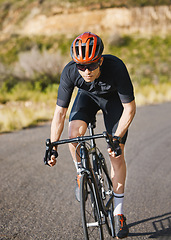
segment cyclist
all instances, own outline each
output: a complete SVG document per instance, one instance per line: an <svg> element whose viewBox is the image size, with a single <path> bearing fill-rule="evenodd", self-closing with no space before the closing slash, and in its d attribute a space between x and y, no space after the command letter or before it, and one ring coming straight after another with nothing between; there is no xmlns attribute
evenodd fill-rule
<svg viewBox="0 0 171 240"><path fill-rule="evenodd" d="M103 43L100 37L90 32L86 32L75 38L71 46L71 56L73 60L68 63L63 70L61 75L56 107L51 126L51 141L58 141L63 130L66 114L74 87L78 87L78 92L71 111L69 121L69 137L71 138L83 135L85 134L88 124L93 118L99 110L102 110L106 129L108 133L112 135L117 147L121 149L121 153L120 156L116 157L113 151L108 147L108 151L111 161L111 176L114 192L114 208L115 234L117 238L122 238L127 237L129 232L123 212L124 189L126 176L126 165L124 157L124 146L127 138L128 128L134 117L136 109L133 87L126 67L120 59L112 55L102 55L104 47ZM81 166L81 162L77 161L75 157L75 153L76 143L68 145L77 170L76 198L79 200L79 170ZM57 150L55 146L49 163L51 167L56 164Z"/></svg>

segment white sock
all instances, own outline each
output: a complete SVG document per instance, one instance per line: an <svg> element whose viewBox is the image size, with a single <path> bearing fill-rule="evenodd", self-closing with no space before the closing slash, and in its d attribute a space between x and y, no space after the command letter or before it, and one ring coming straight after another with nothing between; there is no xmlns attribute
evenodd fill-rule
<svg viewBox="0 0 171 240"><path fill-rule="evenodd" d="M114 216L118 215L119 214L123 214L123 205L124 197L124 193L122 194L118 194L114 193Z"/></svg>
<svg viewBox="0 0 171 240"><path fill-rule="evenodd" d="M79 173L80 175L80 171L82 167L82 163L80 162L76 162L74 159L73 161L78 175Z"/></svg>

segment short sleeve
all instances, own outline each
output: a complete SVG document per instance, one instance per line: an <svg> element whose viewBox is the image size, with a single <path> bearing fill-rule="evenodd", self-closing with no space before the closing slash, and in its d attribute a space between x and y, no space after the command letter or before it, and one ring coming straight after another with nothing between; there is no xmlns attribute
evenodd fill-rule
<svg viewBox="0 0 171 240"><path fill-rule="evenodd" d="M117 90L122 103L128 103L134 100L134 91L132 83L128 72L126 67L124 63L120 60L117 70Z"/></svg>
<svg viewBox="0 0 171 240"><path fill-rule="evenodd" d="M60 84L59 84L57 100L57 105L62 107L67 108L69 105L72 94L74 88L74 84L70 75L71 70L69 65L67 65L62 72L60 79Z"/></svg>

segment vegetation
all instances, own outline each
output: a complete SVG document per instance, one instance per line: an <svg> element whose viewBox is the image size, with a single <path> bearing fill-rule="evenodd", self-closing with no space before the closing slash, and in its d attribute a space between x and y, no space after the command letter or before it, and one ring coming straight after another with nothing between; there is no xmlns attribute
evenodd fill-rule
<svg viewBox="0 0 171 240"><path fill-rule="evenodd" d="M8 40L4 43L0 42L0 86L3 92L10 91L13 87L20 82L29 83L29 90L30 86L34 89L39 89L43 91L51 84L55 83L59 83L60 74L66 62L71 59L69 53L70 47L73 37L69 39L63 36L61 37L54 36L48 37L42 36L30 38L29 37L13 36L13 38ZM115 55L122 59L126 63L134 83L138 85L155 84L167 82L171 81L170 77L171 73L170 65L171 59L171 34L163 38L158 36L154 36L150 38L142 38L127 36L115 36L104 37L105 47L105 53L110 53ZM5 101L1 96L0 101L2 103L8 101L7 96ZM64 41L61 39L67 39Z"/></svg>
<svg viewBox="0 0 171 240"><path fill-rule="evenodd" d="M28 7L30 5L36 5L50 7L54 6L61 7L61 6L65 7L69 6L67 7L83 6L97 5L98 4L102 7L116 7L127 6L125 7L140 6L138 7L147 6L166 5L170 5L170 0L85 0L87 1L79 0L62 0L64 1L56 0L36 0L38 1L32 0L19 0L21 1L15 0L8 0L8 2L5 0L0 0L0 3L1 5L6 11L10 9L10 7L14 7L15 9L23 7L24 8Z"/></svg>
<svg viewBox="0 0 171 240"><path fill-rule="evenodd" d="M22 36L15 34L17 35L13 35L9 38L2 41L0 41L0 62L2 62L5 64L10 64L16 62L19 58L19 53L23 52L27 52L33 49L38 49L41 53L45 50L51 52L55 52L59 50L64 55L68 52L73 38L69 39L62 35L60 36L49 36L51 37L43 36L34 36L30 37L26 36Z"/></svg>
<svg viewBox="0 0 171 240"><path fill-rule="evenodd" d="M29 38L30 37L13 36L13 37L3 42L0 42L0 86L3 91L10 91L14 86L20 82L29 83L29 89L31 84L31 87L36 89L39 88L43 90L50 84L59 83L59 77L63 67L66 62L65 54L67 56L66 52L69 52L71 41L71 39L63 38L67 40L62 41L62 36L58 37L49 37L41 36ZM1 96L0 102L6 102L7 98L3 100Z"/></svg>
<svg viewBox="0 0 171 240"><path fill-rule="evenodd" d="M28 84L24 84L20 83L15 86L10 92L1 92L1 97L3 93L3 95L9 99L9 100L6 104L0 105L0 132L4 132L11 131L28 127L33 126L43 121L47 121L52 116L55 104L55 100L57 93L57 85L51 85L43 92L37 89L29 88Z"/></svg>
<svg viewBox="0 0 171 240"><path fill-rule="evenodd" d="M30 37L23 37L15 35L10 39L0 43L0 133L34 125L42 121L51 119L54 111L60 74L65 64L71 59L69 53L72 40L75 36L68 38L62 36L44 37L46 36ZM171 34L165 37L153 36L150 38L142 38L127 36L118 36L104 36L105 49L104 53L110 53L115 55L122 59L127 66L135 87L136 100L139 105L159 102L171 100L171 72L170 68L171 62ZM67 39L64 41L61 39Z"/></svg>
<svg viewBox="0 0 171 240"><path fill-rule="evenodd" d="M171 71L170 67L171 61L171 35L164 38L158 36L154 36L150 38L133 38L129 36L126 36L122 38L116 38L110 40L109 50L112 54L116 55L122 59L126 64L133 80L134 84L139 85L155 84L169 82L171 81Z"/></svg>

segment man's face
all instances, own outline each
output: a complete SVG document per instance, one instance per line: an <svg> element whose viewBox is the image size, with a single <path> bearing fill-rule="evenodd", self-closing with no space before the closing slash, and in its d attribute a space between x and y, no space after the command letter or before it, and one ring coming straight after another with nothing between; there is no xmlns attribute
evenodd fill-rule
<svg viewBox="0 0 171 240"><path fill-rule="evenodd" d="M78 70L80 74L86 82L92 82L99 77L101 72L100 71L100 66L102 65L103 61L103 56L100 60L99 64L97 68L95 70L91 71L90 71L87 67L85 71L82 71L78 69Z"/></svg>

